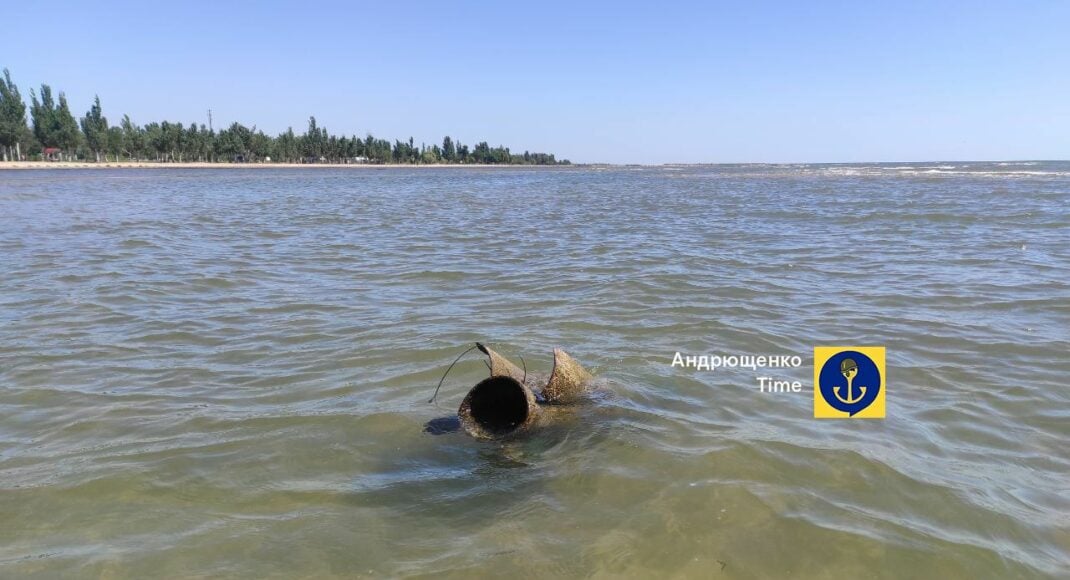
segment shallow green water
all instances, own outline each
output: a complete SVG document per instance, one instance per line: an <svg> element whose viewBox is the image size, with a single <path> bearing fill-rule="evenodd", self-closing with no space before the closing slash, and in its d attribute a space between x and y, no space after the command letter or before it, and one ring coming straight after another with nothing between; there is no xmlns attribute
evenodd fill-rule
<svg viewBox="0 0 1070 580"><path fill-rule="evenodd" d="M523 170L145 170L0 173L0 571L2 577L370 576L882 577L1056 577L1070 574L1070 163ZM546 430L510 443L480 443L459 433L431 436L423 423L451 412L486 369L472 356L448 377L438 409L426 401L449 361L477 339L546 373L552 347L562 346L597 373L606 394ZM888 346L888 419L881 421L819 421L812 418L812 348L819 344L874 344ZM697 371L670 366L675 353L800 355L804 365L794 369ZM769 395L757 391L759 373L802 382L804 392Z"/></svg>

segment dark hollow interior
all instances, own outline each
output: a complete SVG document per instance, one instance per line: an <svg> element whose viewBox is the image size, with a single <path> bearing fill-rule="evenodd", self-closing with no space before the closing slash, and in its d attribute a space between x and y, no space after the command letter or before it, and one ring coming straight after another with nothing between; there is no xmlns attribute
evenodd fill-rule
<svg viewBox="0 0 1070 580"><path fill-rule="evenodd" d="M496 434L509 433L525 422L528 416L527 400L522 386L516 380L506 377L492 377L474 387L470 399L470 415L483 429Z"/></svg>

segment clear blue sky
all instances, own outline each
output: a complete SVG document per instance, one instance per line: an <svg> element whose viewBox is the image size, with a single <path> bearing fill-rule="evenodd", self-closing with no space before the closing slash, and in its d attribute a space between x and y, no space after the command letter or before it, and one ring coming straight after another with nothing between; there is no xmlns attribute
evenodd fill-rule
<svg viewBox="0 0 1070 580"><path fill-rule="evenodd" d="M511 1L353 2L68 2L15 0L2 8L0 67L8 67L24 95L43 81L66 93L76 114L83 114L98 93L112 122L128 112L136 122L162 120L206 122L206 109L212 108L216 127L238 121L275 134L289 126L301 133L311 113L332 132L438 142L447 134L466 142L482 139L518 150L550 151L579 162L790 162L977 159L1070 159L1070 1L1010 2L602 2Z"/></svg>

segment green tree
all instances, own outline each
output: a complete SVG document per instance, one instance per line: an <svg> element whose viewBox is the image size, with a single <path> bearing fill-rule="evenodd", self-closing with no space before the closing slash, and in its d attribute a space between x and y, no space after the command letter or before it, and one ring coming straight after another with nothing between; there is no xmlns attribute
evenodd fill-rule
<svg viewBox="0 0 1070 580"><path fill-rule="evenodd" d="M9 71L5 68L3 72L3 79L0 83L0 144L3 148L3 160L21 160L21 143L27 140L29 136L29 130L27 125L26 106L16 85L12 82Z"/></svg>
<svg viewBox="0 0 1070 580"><path fill-rule="evenodd" d="M167 143L171 161L177 160L179 162L183 161L183 157L185 136L185 130L182 123L164 123L164 130L166 135L165 139Z"/></svg>
<svg viewBox="0 0 1070 580"><path fill-rule="evenodd" d="M139 161L143 154L145 147L145 136L143 130L138 126L132 122L128 115L124 115L121 125L122 135L122 148L126 153L127 157Z"/></svg>
<svg viewBox="0 0 1070 580"><path fill-rule="evenodd" d="M339 151L340 147L340 143L338 138L334 136L329 136L325 134L325 140L326 144L325 151L325 155L329 163L335 163L340 157Z"/></svg>
<svg viewBox="0 0 1070 580"><path fill-rule="evenodd" d="M33 124L33 134L44 148L53 148L58 146L55 105L50 86L42 84L40 94L40 100L31 88L31 116Z"/></svg>
<svg viewBox="0 0 1070 580"><path fill-rule="evenodd" d="M198 128L196 123L191 123L187 128L183 136L182 143L182 150L183 158L193 161L200 161L200 145L201 143Z"/></svg>
<svg viewBox="0 0 1070 580"><path fill-rule="evenodd" d="M102 111L99 96L96 96L92 107L81 120L81 127L82 131L85 136L86 143L90 150L94 153L96 162L100 163L100 154L107 149L108 141L108 123L106 118L102 115Z"/></svg>
<svg viewBox="0 0 1070 580"><path fill-rule="evenodd" d="M282 133L276 138L275 143L276 154L278 158L278 161L291 163L295 161L298 156L297 140L291 126L286 132Z"/></svg>
<svg viewBox="0 0 1070 580"><path fill-rule="evenodd" d="M73 157L80 143L81 133L77 123L71 111L64 93L60 91L59 96L59 104L56 110L56 120L58 128L59 147L69 152L68 156Z"/></svg>
<svg viewBox="0 0 1070 580"><path fill-rule="evenodd" d="M443 140L442 151L442 157L446 162L453 163L456 159L456 151L455 146L450 136L445 136Z"/></svg>
<svg viewBox="0 0 1070 580"><path fill-rule="evenodd" d="M219 132L215 141L218 154L228 161L246 161L250 156L250 146L252 139L252 133L249 128L235 122L229 128Z"/></svg>
<svg viewBox="0 0 1070 580"><path fill-rule="evenodd" d="M218 146L218 135L214 130L214 128L210 128L204 135L207 160L210 162L217 162L219 153ZM202 131L204 127L202 124Z"/></svg>
<svg viewBox="0 0 1070 580"><path fill-rule="evenodd" d="M491 162L490 149L487 142L483 141L476 145L472 153L473 162L483 164Z"/></svg>
<svg viewBox="0 0 1070 580"><path fill-rule="evenodd" d="M262 161L266 158L270 158L273 153L273 144L272 139L261 131L256 131L255 126L249 137L249 143L248 147L250 154L255 161Z"/></svg>
<svg viewBox="0 0 1070 580"><path fill-rule="evenodd" d="M501 145L491 148L485 140L470 148L446 135L441 144L415 146L414 138L410 137L407 141L380 139L368 134L365 139L330 134L326 128L318 125L315 116L309 117L307 130L302 136L295 136L292 128L274 137L236 123L218 133L195 123L188 126L167 121L153 122L140 128L125 115L120 126L111 127L103 115L99 96L95 97L92 108L78 121L71 115L66 98L62 92L54 100L51 87L43 83L39 94L31 90L30 117L32 121L32 131L26 121L26 106L5 68L0 88L0 151L4 159L21 158L22 148L34 155L40 147L59 148L61 158L82 157L86 150L79 147L83 141L99 163L101 154L127 157L138 161L155 153L156 161L206 160L210 162L243 160L252 161L271 159L275 161L338 162L348 163L359 157L371 163L417 163L568 164L568 160L557 161L553 154L526 151L522 154L512 154L510 149Z"/></svg>
<svg viewBox="0 0 1070 580"><path fill-rule="evenodd" d="M317 163L324 153L326 129L318 129L315 117L313 116L309 118L309 123L307 131L301 138L300 152L308 160Z"/></svg>
<svg viewBox="0 0 1070 580"><path fill-rule="evenodd" d="M123 139L124 137L122 128L118 126L113 126L108 128L107 135L107 142L106 155L110 154L114 156L117 163L123 148ZM107 162L107 157L104 158Z"/></svg>
<svg viewBox="0 0 1070 580"><path fill-rule="evenodd" d="M31 89L31 113L34 135L44 148L61 148L61 159L64 154L69 158L73 157L79 142L80 133L76 121L71 113L64 93L60 92L58 106L53 98L50 85L42 84L40 101L35 93Z"/></svg>
<svg viewBox="0 0 1070 580"><path fill-rule="evenodd" d="M167 144L161 123L153 122L144 126L144 141L147 150L155 152L156 156L156 161L161 161L161 157L167 149Z"/></svg>

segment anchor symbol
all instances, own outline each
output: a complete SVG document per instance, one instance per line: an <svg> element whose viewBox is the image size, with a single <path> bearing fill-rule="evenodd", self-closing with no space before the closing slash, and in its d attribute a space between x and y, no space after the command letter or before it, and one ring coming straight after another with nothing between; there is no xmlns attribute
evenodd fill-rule
<svg viewBox="0 0 1070 580"><path fill-rule="evenodd" d="M841 373L847 380L847 395L845 399L841 394L842 386L838 386L833 389L835 395L838 400L845 404L853 404L858 402L863 399L867 390L866 386L859 386L860 392L858 396L854 398L853 378L858 374L858 367L854 360L847 358L842 361L840 367Z"/></svg>

